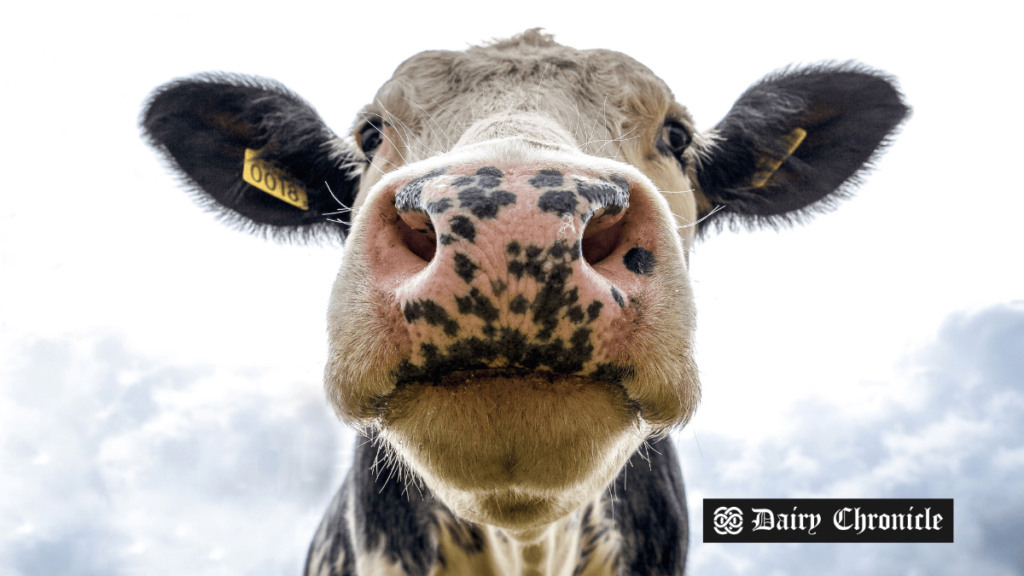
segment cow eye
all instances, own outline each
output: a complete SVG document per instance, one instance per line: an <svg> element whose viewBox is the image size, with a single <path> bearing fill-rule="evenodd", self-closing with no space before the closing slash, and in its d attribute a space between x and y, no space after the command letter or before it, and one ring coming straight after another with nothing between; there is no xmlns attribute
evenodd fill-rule
<svg viewBox="0 0 1024 576"><path fill-rule="evenodd" d="M361 149L368 160L372 160L374 153L381 144L383 139L383 135L379 121L375 121L369 123L363 127L358 136L358 143Z"/></svg>
<svg viewBox="0 0 1024 576"><path fill-rule="evenodd" d="M668 121L663 125L658 144L660 149L663 145L676 156L680 155L687 147L691 143L692 139L689 133L683 125L675 121Z"/></svg>

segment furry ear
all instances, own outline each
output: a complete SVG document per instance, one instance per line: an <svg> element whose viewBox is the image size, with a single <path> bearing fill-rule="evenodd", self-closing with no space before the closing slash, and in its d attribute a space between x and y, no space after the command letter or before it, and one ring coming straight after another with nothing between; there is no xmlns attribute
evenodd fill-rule
<svg viewBox="0 0 1024 576"><path fill-rule="evenodd" d="M797 69L787 69L771 74L749 88L720 123L706 134L708 145L699 152L698 179L703 198L698 198L702 217L714 211L701 227L704 231L709 223L741 222L750 225L776 226L793 222L812 211L827 210L856 186L863 171L889 142L894 132L910 112L891 77L858 64L847 63L838 65L826 64Z"/></svg>
<svg viewBox="0 0 1024 576"><path fill-rule="evenodd" d="M236 226L283 239L307 239L319 235L344 237L349 227L349 211L358 188L358 177L350 172L357 158L325 124L310 105L275 81L260 78L221 74L206 74L173 82L155 90L144 109L141 124L149 143L161 152L195 193L199 202Z"/></svg>

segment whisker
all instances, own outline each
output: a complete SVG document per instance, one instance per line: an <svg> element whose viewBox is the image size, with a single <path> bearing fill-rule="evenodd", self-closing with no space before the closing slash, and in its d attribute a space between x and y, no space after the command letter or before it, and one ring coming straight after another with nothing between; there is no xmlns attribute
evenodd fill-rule
<svg viewBox="0 0 1024 576"><path fill-rule="evenodd" d="M515 92L506 102L508 103L508 107L506 111L506 116L511 116L513 108L515 104L516 98L522 86L524 79L520 79Z"/></svg>
<svg viewBox="0 0 1024 576"><path fill-rule="evenodd" d="M324 181L325 185L328 189L329 193L336 203L344 209L338 212L352 211L352 209L339 200L332 190L328 182Z"/></svg>
<svg viewBox="0 0 1024 576"><path fill-rule="evenodd" d="M582 127L585 131L585 126L582 125L585 120L578 107L576 103L569 99L561 89L556 86L556 89L568 103L572 106L575 111L578 118L577 126ZM579 137L578 133L574 133L574 138L579 140ZM588 142L590 141L590 135L585 132Z"/></svg>
<svg viewBox="0 0 1024 576"><path fill-rule="evenodd" d="M725 205L719 205L714 208L707 214L696 221L685 225L678 225L677 228L678 229L688 228L696 225L705 220L717 212L725 208ZM673 214L675 216L689 222L686 218Z"/></svg>
<svg viewBox="0 0 1024 576"><path fill-rule="evenodd" d="M455 114L445 107L437 102L433 97L431 100L434 104L450 114L463 130L465 130L465 127Z"/></svg>
<svg viewBox="0 0 1024 576"><path fill-rule="evenodd" d="M451 115L453 120L458 124L461 133L465 133L466 128L457 115L454 114L451 110L444 106L440 104L433 98L430 100L437 106ZM451 123L449 122L449 127L451 127ZM447 130L445 133L447 134Z"/></svg>
<svg viewBox="0 0 1024 576"><path fill-rule="evenodd" d="M604 117L604 121L605 129L608 129L607 113L606 104L607 106L608 95L606 94L602 103L600 114ZM601 147L596 150L595 155L601 153L608 144L617 140L615 139L611 139L597 142L602 142ZM596 130L598 119L595 115L594 124L594 130Z"/></svg>
<svg viewBox="0 0 1024 576"><path fill-rule="evenodd" d="M407 148L412 149L426 156L432 156L439 152L437 151L431 150L428 145L424 142L416 132L400 118L389 112L389 116L392 123L401 127L416 140L418 147L407 146ZM416 104L407 98L406 98L408 102ZM404 161L408 162L403 158Z"/></svg>

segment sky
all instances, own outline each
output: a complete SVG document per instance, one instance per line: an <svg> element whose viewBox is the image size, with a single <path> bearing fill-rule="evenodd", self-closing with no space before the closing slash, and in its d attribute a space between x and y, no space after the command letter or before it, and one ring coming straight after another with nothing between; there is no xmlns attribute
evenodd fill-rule
<svg viewBox="0 0 1024 576"><path fill-rule="evenodd" d="M317 523L349 464L355 436L332 415L322 395L326 304L343 248L337 245L280 245L228 229L197 207L140 137L137 117L150 90L175 78L215 69L275 78L300 94L341 134L401 61L423 49L457 49L540 25L576 48L610 48L630 54L663 78L703 129L714 125L749 84L786 64L854 59L897 76L914 114L852 200L798 228L715 233L694 248L690 266L698 312L697 358L705 395L694 421L675 434L692 513L689 574L1024 574L1024 365L1024 267L1019 266L1024 191L1014 168L1021 158L1018 57L1022 51L1008 3L934 4L925 13L910 2L866 2L829 9L822 3L653 3L641 13L617 4L607 15L523 0L512 9L453 3L227 3L185 1L173 3L24 3L6 11L15 24L0 39L5 138L0 139L6 189L0 217L0 576L67 574L297 574ZM871 497L955 498L955 544L702 544L699 518L704 497Z"/></svg>

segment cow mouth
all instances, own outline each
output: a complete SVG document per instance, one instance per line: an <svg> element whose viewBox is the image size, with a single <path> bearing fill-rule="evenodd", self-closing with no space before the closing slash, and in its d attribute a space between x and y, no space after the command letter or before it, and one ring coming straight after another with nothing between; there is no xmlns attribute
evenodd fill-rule
<svg viewBox="0 0 1024 576"><path fill-rule="evenodd" d="M605 394L610 401L620 405L623 413L633 418L643 417L641 404L631 398L624 384L625 379L620 377L596 378L592 375L566 374L545 370L536 370L514 367L454 370L428 379L397 379L394 390L378 400L378 413L385 424L393 419L403 417L408 409L416 409L415 403L422 394L431 392L461 395L491 395L496 398L511 394L544 395L555 401L562 399L568 400L580 394L599 393Z"/></svg>
<svg viewBox="0 0 1024 576"><path fill-rule="evenodd" d="M552 494L608 475L623 454L631 451L651 431L642 418L640 406L630 398L622 384L596 380L586 376L520 369L479 369L452 372L434 380L402 382L385 400L377 424L382 436L431 487L443 485L465 493L486 494L509 490L517 494Z"/></svg>
<svg viewBox="0 0 1024 576"><path fill-rule="evenodd" d="M459 386L490 379L528 379L537 383L546 382L554 386L569 381L582 383L601 384L610 384L624 391L623 383L626 377L612 378L596 378L591 375L573 374L568 374L542 369L538 370L520 367L498 367L460 370L454 370L437 375L432 378L400 378L396 380L396 391L405 386L415 384L445 387Z"/></svg>

